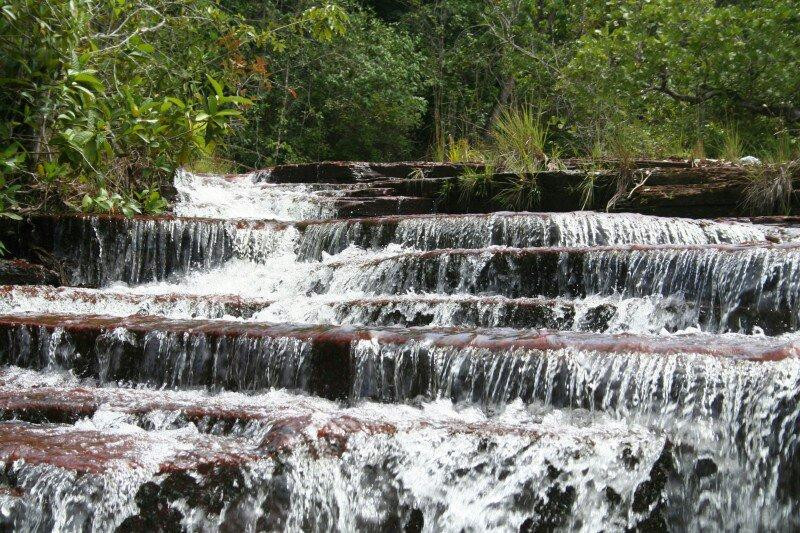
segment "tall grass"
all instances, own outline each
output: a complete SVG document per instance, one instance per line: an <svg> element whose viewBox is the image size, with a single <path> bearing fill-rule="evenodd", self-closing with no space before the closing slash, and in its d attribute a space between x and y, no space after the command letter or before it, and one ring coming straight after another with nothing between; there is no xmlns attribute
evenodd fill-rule
<svg viewBox="0 0 800 533"><path fill-rule="evenodd" d="M505 109L499 116L491 131L492 158L496 166L508 172L521 173L534 173L542 169L549 159L546 153L547 133L547 126L542 123L540 114L535 112L529 107Z"/></svg>
<svg viewBox="0 0 800 533"><path fill-rule="evenodd" d="M606 209L610 208L627 193L632 184L636 158L646 152L646 148L649 144L649 137L640 123L636 122L614 125L600 132L601 136L596 139L591 149L593 163L578 188L581 197L582 209L594 207L595 199L594 194L600 181L604 185L610 181L615 182L615 193L607 204ZM603 170L614 170L611 175Z"/></svg>
<svg viewBox="0 0 800 533"><path fill-rule="evenodd" d="M786 131L778 133L771 144L762 156L762 160L771 164L781 164L797 160L800 160L800 144L797 139L793 139Z"/></svg>
<svg viewBox="0 0 800 533"><path fill-rule="evenodd" d="M731 162L736 162L743 156L744 148L744 142L739 129L735 124L729 124L724 129L722 137L722 143L720 149L720 157L725 160Z"/></svg>
<svg viewBox="0 0 800 533"><path fill-rule="evenodd" d="M748 209L756 212L787 211L794 194L792 179L800 180L800 140L784 132L765 142L762 135L760 143L753 129L740 130L738 123L715 124L715 129L686 134L684 130L676 130L671 134L641 120L633 118L614 122L598 122L589 129L577 130L587 143L582 151L575 148L581 141L564 138L570 148L569 156L586 157L590 160L585 167L586 177L578 187L583 208L598 208L596 194L598 190L613 192L606 209L629 196L631 191L645 184L649 173L637 170L637 160L646 157L679 156L695 160L707 158L705 139L714 147L712 155L738 163L748 146L762 146L759 154L766 164L752 169L744 201ZM451 188L459 191L460 200L465 202L474 198L491 199L508 209L529 209L537 206L540 198L538 178L543 171L563 167L559 163L559 153L548 135L548 122L542 120L542 114L529 106L506 108L493 124L484 141L476 145L467 140L440 137L435 153L443 161L483 164L484 170L468 169Z"/></svg>
<svg viewBox="0 0 800 533"><path fill-rule="evenodd" d="M468 167L464 169L463 173L459 178L458 184L459 194L459 201L464 204L468 204L473 198L488 198L494 187L495 170L491 163L487 163L484 168L480 170Z"/></svg>
<svg viewBox="0 0 800 533"><path fill-rule="evenodd" d="M502 206L513 209L529 209L538 204L539 194L536 173L546 168L555 158L548 157L546 149L547 139L547 126L541 120L541 116L530 107L508 108L502 112L493 126L485 144L475 146L465 139L455 140L451 137L437 142L434 152L442 161L480 163L484 165L482 170L467 168L458 180L459 198L460 202L467 202L474 198L494 199ZM497 172L515 174L513 178L497 179Z"/></svg>
<svg viewBox="0 0 800 533"><path fill-rule="evenodd" d="M541 198L541 194L535 174L518 174L502 185L499 191L494 198L498 203L510 209L519 210L531 210L538 206Z"/></svg>
<svg viewBox="0 0 800 533"><path fill-rule="evenodd" d="M485 155L478 149L472 146L467 138L462 138L455 140L450 136L447 142L441 147L441 157L439 160L456 163L481 163L485 162Z"/></svg>

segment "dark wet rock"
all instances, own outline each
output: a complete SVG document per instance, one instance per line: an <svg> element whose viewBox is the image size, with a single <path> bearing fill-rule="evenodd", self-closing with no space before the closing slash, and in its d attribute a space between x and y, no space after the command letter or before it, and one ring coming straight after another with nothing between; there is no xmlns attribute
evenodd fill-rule
<svg viewBox="0 0 800 533"><path fill-rule="evenodd" d="M413 509L410 513L407 521L403 529L404 533L421 533L424 527L424 516L421 510L417 509Z"/></svg>
<svg viewBox="0 0 800 533"><path fill-rule="evenodd" d="M622 498L620 494L611 487L606 487L605 492L606 498L610 505L614 507L618 505L622 502Z"/></svg>
<svg viewBox="0 0 800 533"><path fill-rule="evenodd" d="M670 530L665 514L664 504L659 504L656 508L633 528L631 528L627 531L632 531L644 533L666 533Z"/></svg>
<svg viewBox="0 0 800 533"><path fill-rule="evenodd" d="M238 467L212 465L192 475L185 471L169 473L160 480L143 484L139 489L136 495L137 512L126 519L120 527L120 531L141 531L143 527L160 531L182 531L181 520L185 517L176 507L176 503L184 503L190 510L201 510L209 517L220 517L227 506L229 508L222 518L223 530L236 531L238 526L245 527L245 523L239 523L235 509L237 501L247 495L248 487Z"/></svg>
<svg viewBox="0 0 800 533"><path fill-rule="evenodd" d="M700 458L695 462L694 471L694 475L699 478L703 478L715 475L718 471L718 467L714 461L710 458Z"/></svg>
<svg viewBox="0 0 800 533"><path fill-rule="evenodd" d="M460 175L464 171L465 165L433 162L408 162L386 163L333 161L315 163L282 165L263 170L258 172L258 180L276 183L346 183L354 181L373 181L388 178L395 178L412 179L416 177L435 178L448 177Z"/></svg>
<svg viewBox="0 0 800 533"><path fill-rule="evenodd" d="M564 526L569 516L576 497L575 488L569 485L563 488L558 484L554 484L548 489L544 498L529 495L523 496L523 500L517 500L516 503L521 504L526 503L536 515L525 519L519 529L520 533L549 532Z"/></svg>
<svg viewBox="0 0 800 533"><path fill-rule="evenodd" d="M623 463L628 469L632 470L638 465L642 458L636 456L630 448L625 448L622 454L621 459Z"/></svg>
<svg viewBox="0 0 800 533"><path fill-rule="evenodd" d="M131 533L143 531L155 531L169 533L182 531L181 524L182 514L177 510L170 507L170 501L162 496L161 486L154 482L149 482L142 485L137 492L135 501L139 511L125 519L116 530L120 533Z"/></svg>
<svg viewBox="0 0 800 533"><path fill-rule="evenodd" d="M58 275L54 272L41 265L30 263L26 261L17 259L13 260L0 259L0 285L60 285L61 281Z"/></svg>
<svg viewBox="0 0 800 533"><path fill-rule="evenodd" d="M24 500L25 493L17 487L4 486L0 485L0 497L3 501L3 511L0 515L0 533L13 533L18 530L15 523L14 517L22 514L26 512Z"/></svg>
<svg viewBox="0 0 800 533"><path fill-rule="evenodd" d="M583 324L586 330L591 331L603 331L607 329L610 321L614 316L617 311L616 307L611 304L603 304L589 309L583 317Z"/></svg>
<svg viewBox="0 0 800 533"><path fill-rule="evenodd" d="M643 517L638 526L640 531L666 531L667 518L665 505L666 501L665 490L670 479L675 473L675 464L673 454L673 444L667 440L660 455L651 468L648 479L639 484L634 494L631 510Z"/></svg>

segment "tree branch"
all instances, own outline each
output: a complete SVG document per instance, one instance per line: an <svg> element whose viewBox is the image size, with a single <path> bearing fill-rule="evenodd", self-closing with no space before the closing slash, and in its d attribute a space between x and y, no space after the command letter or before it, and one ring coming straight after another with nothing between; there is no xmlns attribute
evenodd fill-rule
<svg viewBox="0 0 800 533"><path fill-rule="evenodd" d="M719 90L713 89L706 90L706 92L700 95L689 95L678 93L669 87L667 74L664 73L660 74L660 83L657 85L650 85L646 90L659 92L668 96L677 101L693 104L699 104L721 94Z"/></svg>
<svg viewBox="0 0 800 533"><path fill-rule="evenodd" d="M646 90L662 93L677 101L696 105L717 97L726 97L732 105L758 115L782 118L789 122L796 123L800 122L800 108L789 104L772 104L746 99L734 91L727 91L709 87L703 94L695 95L680 94L669 87L667 75L662 73L659 85L650 85Z"/></svg>

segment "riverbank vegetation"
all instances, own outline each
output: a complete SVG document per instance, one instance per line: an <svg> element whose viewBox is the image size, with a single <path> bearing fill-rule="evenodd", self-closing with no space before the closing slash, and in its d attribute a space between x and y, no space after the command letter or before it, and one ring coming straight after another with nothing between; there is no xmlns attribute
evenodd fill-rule
<svg viewBox="0 0 800 533"><path fill-rule="evenodd" d="M573 156L622 164L636 157L739 158L749 154L785 170L754 173L752 205L759 206L759 190L783 198L800 153L800 18L794 0L697 1L629 0L566 2L559 0L393 0L389 2L305 0L0 0L0 216L13 217L36 210L75 210L132 214L164 210L161 189L178 166L217 171L237 171L282 163L329 159L369 160L428 159L481 162L490 170L516 175L503 190L509 205L534 207L537 193L532 175ZM476 194L485 186L486 174L470 173L462 181L462 195Z"/></svg>

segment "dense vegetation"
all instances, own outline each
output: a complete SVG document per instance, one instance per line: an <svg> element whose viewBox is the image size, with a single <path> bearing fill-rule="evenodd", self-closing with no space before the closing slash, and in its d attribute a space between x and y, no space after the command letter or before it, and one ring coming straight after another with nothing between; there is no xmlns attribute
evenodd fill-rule
<svg viewBox="0 0 800 533"><path fill-rule="evenodd" d="M782 161L798 158L800 115L800 19L795 0L625 0L570 2L562 0L396 0L392 1L172 0L0 0L0 214L11 218L35 209L75 209L94 212L159 212L165 205L158 189L179 165L205 170L232 170L288 162L327 159L474 159L511 169L530 170L568 156L614 157L679 155L736 158L746 154Z"/></svg>

